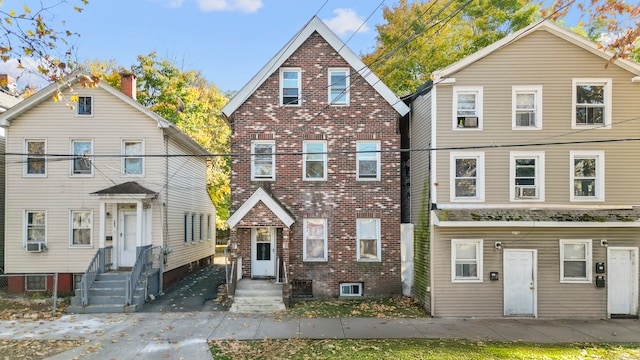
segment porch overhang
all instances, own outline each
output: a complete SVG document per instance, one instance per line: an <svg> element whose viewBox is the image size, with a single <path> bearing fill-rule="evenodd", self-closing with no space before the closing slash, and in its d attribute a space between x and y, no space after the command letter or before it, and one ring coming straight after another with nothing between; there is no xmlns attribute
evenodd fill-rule
<svg viewBox="0 0 640 360"><path fill-rule="evenodd" d="M133 181L123 183L91 193L90 195L99 197L99 198L104 200L111 199L116 199L125 197L132 200L150 200L157 197L158 193L143 186L134 181Z"/></svg>
<svg viewBox="0 0 640 360"><path fill-rule="evenodd" d="M253 208L261 201L282 223L289 227L296 221L283 206L266 192L263 188L258 188L238 209L234 214L230 216L227 222L230 228L234 228L250 211Z"/></svg>
<svg viewBox="0 0 640 360"><path fill-rule="evenodd" d="M623 209L592 209L586 210L568 209L452 209L434 210L433 225L440 227L526 227L549 228L631 228L640 227L640 208L630 207Z"/></svg>

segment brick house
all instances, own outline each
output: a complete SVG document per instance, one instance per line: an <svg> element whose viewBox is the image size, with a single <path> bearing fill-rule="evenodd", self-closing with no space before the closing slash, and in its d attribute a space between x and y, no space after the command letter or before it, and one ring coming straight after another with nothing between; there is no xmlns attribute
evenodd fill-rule
<svg viewBox="0 0 640 360"><path fill-rule="evenodd" d="M392 150L400 148L400 136L397 130L398 118L410 111L319 18L314 17L238 92L222 110L232 128L231 151L236 154L231 163L232 215L229 220L231 256L238 269L238 278L273 278L294 283L293 296L297 295L295 284L306 283L306 292L315 298L345 296L379 297L401 293L400 249L400 154Z"/></svg>

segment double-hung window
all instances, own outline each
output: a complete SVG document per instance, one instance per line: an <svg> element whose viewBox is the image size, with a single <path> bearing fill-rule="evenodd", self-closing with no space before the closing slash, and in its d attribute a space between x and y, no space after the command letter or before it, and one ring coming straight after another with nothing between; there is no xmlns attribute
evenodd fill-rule
<svg viewBox="0 0 640 360"><path fill-rule="evenodd" d="M380 180L381 165L380 148L380 141L356 141L356 160L357 164L356 169L356 179L362 181L375 181Z"/></svg>
<svg viewBox="0 0 640 360"><path fill-rule="evenodd" d="M483 95L482 87L472 86L455 86L453 89L453 129L482 129Z"/></svg>
<svg viewBox="0 0 640 360"><path fill-rule="evenodd" d="M327 179L327 142L323 140L317 141L310 141L303 141L303 180L320 181Z"/></svg>
<svg viewBox="0 0 640 360"><path fill-rule="evenodd" d="M513 201L544 201L544 152L511 152L510 157L511 164L510 171L510 199Z"/></svg>
<svg viewBox="0 0 640 360"><path fill-rule="evenodd" d="M126 176L140 176L144 175L144 142L140 140L122 140L122 151L123 155L122 162L122 174Z"/></svg>
<svg viewBox="0 0 640 360"><path fill-rule="evenodd" d="M572 84L573 87L572 96L574 106L572 128L611 128L612 100L612 79L573 79Z"/></svg>
<svg viewBox="0 0 640 360"><path fill-rule="evenodd" d="M512 86L512 128L515 130L534 130L542 128L542 86Z"/></svg>
<svg viewBox="0 0 640 360"><path fill-rule="evenodd" d="M451 192L450 201L484 201L484 153L468 152L454 152L450 154L450 166L451 172L450 176L451 182Z"/></svg>
<svg viewBox="0 0 640 360"><path fill-rule="evenodd" d="M349 105L349 70L341 68L333 68L329 70L329 87L329 105Z"/></svg>
<svg viewBox="0 0 640 360"><path fill-rule="evenodd" d="M357 219L356 229L357 243L357 261L381 261L381 246L380 223L380 219L374 218L364 218L362 219Z"/></svg>
<svg viewBox="0 0 640 360"><path fill-rule="evenodd" d="M46 176L46 140L36 140L26 139L25 142L26 157L25 161L24 174L26 176L39 176L43 177Z"/></svg>
<svg viewBox="0 0 640 360"><path fill-rule="evenodd" d="M317 218L315 219L304 219L303 223L304 231L303 247L304 257L304 261L327 261L327 219Z"/></svg>
<svg viewBox="0 0 640 360"><path fill-rule="evenodd" d="M25 210L25 244L36 243L46 243L47 235L46 222L46 211L42 210Z"/></svg>
<svg viewBox="0 0 640 360"><path fill-rule="evenodd" d="M190 220L191 222L191 217L189 213L185 213L183 217L184 233L184 243L187 244L189 243L191 236L191 232L192 230Z"/></svg>
<svg viewBox="0 0 640 360"><path fill-rule="evenodd" d="M575 283L590 283L592 278L591 269L592 240L573 240L559 239L560 251L560 282Z"/></svg>
<svg viewBox="0 0 640 360"><path fill-rule="evenodd" d="M80 176L81 175L93 175L92 158L93 151L92 148L92 141L88 140L72 140L71 145L73 154L72 171L71 170L72 175Z"/></svg>
<svg viewBox="0 0 640 360"><path fill-rule="evenodd" d="M298 68L282 68L280 71L280 106L297 106L301 105L301 70Z"/></svg>
<svg viewBox="0 0 640 360"><path fill-rule="evenodd" d="M583 200L590 201L604 201L604 151L570 151L570 165L571 201L579 201Z"/></svg>
<svg viewBox="0 0 640 360"><path fill-rule="evenodd" d="M483 239L452 239L451 244L451 282L483 282L482 270Z"/></svg>
<svg viewBox="0 0 640 360"><path fill-rule="evenodd" d="M90 246L92 237L92 210L71 210L70 215L70 245L73 247L77 247Z"/></svg>
<svg viewBox="0 0 640 360"><path fill-rule="evenodd" d="M275 149L275 142L272 140L257 140L252 142L251 147L251 180L275 180L275 170L276 166Z"/></svg>
<svg viewBox="0 0 640 360"><path fill-rule="evenodd" d="M77 111L77 115L82 116L89 116L93 115L92 110L92 97L88 96L79 96L78 98Z"/></svg>

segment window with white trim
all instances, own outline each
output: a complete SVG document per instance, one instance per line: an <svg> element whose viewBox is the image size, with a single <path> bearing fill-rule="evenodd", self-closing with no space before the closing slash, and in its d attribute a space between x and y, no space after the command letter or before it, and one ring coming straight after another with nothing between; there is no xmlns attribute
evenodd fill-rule
<svg viewBox="0 0 640 360"><path fill-rule="evenodd" d="M303 179L311 181L322 181L327 179L327 142L322 140L308 140L303 142Z"/></svg>
<svg viewBox="0 0 640 360"><path fill-rule="evenodd" d="M512 86L512 128L519 130L534 130L542 128L542 86Z"/></svg>
<svg viewBox="0 0 640 360"><path fill-rule="evenodd" d="M483 263L483 239L451 239L451 282L483 282L483 277L482 267Z"/></svg>
<svg viewBox="0 0 640 360"><path fill-rule="evenodd" d="M46 141L38 139L38 140L27 139L25 142L25 151L26 155L24 169L24 176L45 177L46 175Z"/></svg>
<svg viewBox="0 0 640 360"><path fill-rule="evenodd" d="M357 225L357 261L381 261L381 246L380 223L380 219L374 218L364 218L360 219L356 219Z"/></svg>
<svg viewBox="0 0 640 360"><path fill-rule="evenodd" d="M381 165L380 148L380 141L366 141L362 140L356 142L356 161L357 165L356 172L356 179L362 181L375 181L380 180Z"/></svg>
<svg viewBox="0 0 640 360"><path fill-rule="evenodd" d="M303 261L327 261L327 219L319 218L315 218L311 219L304 219L303 222L303 250L304 254Z"/></svg>
<svg viewBox="0 0 640 360"><path fill-rule="evenodd" d="M190 230L191 238L191 242L196 242L196 233L197 229L196 224L196 216L195 214L191 214L191 232Z"/></svg>
<svg viewBox="0 0 640 360"><path fill-rule="evenodd" d="M330 105L349 105L349 69L345 68L330 68L328 72L329 74L328 78L329 80L328 88L329 102Z"/></svg>
<svg viewBox="0 0 640 360"><path fill-rule="evenodd" d="M207 214L207 240L211 240L212 238L211 233L212 235L212 219L211 214Z"/></svg>
<svg viewBox="0 0 640 360"><path fill-rule="evenodd" d="M340 286L340 296L343 297L360 297L363 295L362 288L363 283L341 283Z"/></svg>
<svg viewBox="0 0 640 360"><path fill-rule="evenodd" d="M453 129L482 129L483 97L483 88L476 86L453 86Z"/></svg>
<svg viewBox="0 0 640 360"><path fill-rule="evenodd" d="M90 96L79 96L78 98L77 109L77 115L82 116L89 116L93 115L92 110L92 97Z"/></svg>
<svg viewBox="0 0 640 360"><path fill-rule="evenodd" d="M70 210L70 246L75 247L86 247L91 246L92 240L92 210Z"/></svg>
<svg viewBox="0 0 640 360"><path fill-rule="evenodd" d="M275 173L276 159L274 154L275 152L275 141L271 140L253 140L251 146L251 180L275 180Z"/></svg>
<svg viewBox="0 0 640 360"><path fill-rule="evenodd" d="M282 68L280 71L280 106L297 106L301 105L301 70L298 68Z"/></svg>
<svg viewBox="0 0 640 360"><path fill-rule="evenodd" d="M183 218L184 222L183 221L184 229L184 243L188 245L191 235L191 226L190 222L191 218L189 213L185 213Z"/></svg>
<svg viewBox="0 0 640 360"><path fill-rule="evenodd" d="M451 191L450 201L484 201L484 152L452 152L450 155L450 168L451 172L450 177L451 183L450 185Z"/></svg>
<svg viewBox="0 0 640 360"><path fill-rule="evenodd" d="M574 107L572 114L572 128L611 128L612 100L612 79L572 79L572 96Z"/></svg>
<svg viewBox="0 0 640 360"><path fill-rule="evenodd" d="M570 174L571 192L570 201L604 201L604 151L571 151L570 154Z"/></svg>
<svg viewBox="0 0 640 360"><path fill-rule="evenodd" d="M592 239L575 240L559 239L560 253L560 282L565 283L590 283L592 280L591 268L592 258Z"/></svg>
<svg viewBox="0 0 640 360"><path fill-rule="evenodd" d="M122 140L122 175L127 176L142 176L144 173L144 142L140 140Z"/></svg>
<svg viewBox="0 0 640 360"><path fill-rule="evenodd" d="M511 201L544 201L544 152L510 152L510 197Z"/></svg>
<svg viewBox="0 0 640 360"><path fill-rule="evenodd" d="M199 239L200 241L204 240L205 230L204 226L205 228L204 216L203 214L199 214Z"/></svg>
<svg viewBox="0 0 640 360"><path fill-rule="evenodd" d="M25 210L25 244L36 243L46 243L47 237L47 226L46 211L42 210Z"/></svg>
<svg viewBox="0 0 640 360"><path fill-rule="evenodd" d="M72 140L71 142L72 152L74 156L71 167L71 174L75 176L89 176L93 175L92 157L93 153L93 145L91 140Z"/></svg>

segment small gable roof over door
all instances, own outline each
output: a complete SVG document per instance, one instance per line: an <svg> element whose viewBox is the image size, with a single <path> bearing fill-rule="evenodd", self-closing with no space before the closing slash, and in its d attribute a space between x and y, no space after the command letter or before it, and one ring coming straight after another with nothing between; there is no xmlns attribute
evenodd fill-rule
<svg viewBox="0 0 640 360"><path fill-rule="evenodd" d="M280 221L289 227L295 222L294 218L290 215L286 209L282 206L262 188L258 188L240 207L227 221L227 224L232 228L236 226L260 201L266 205L273 214L277 216Z"/></svg>

